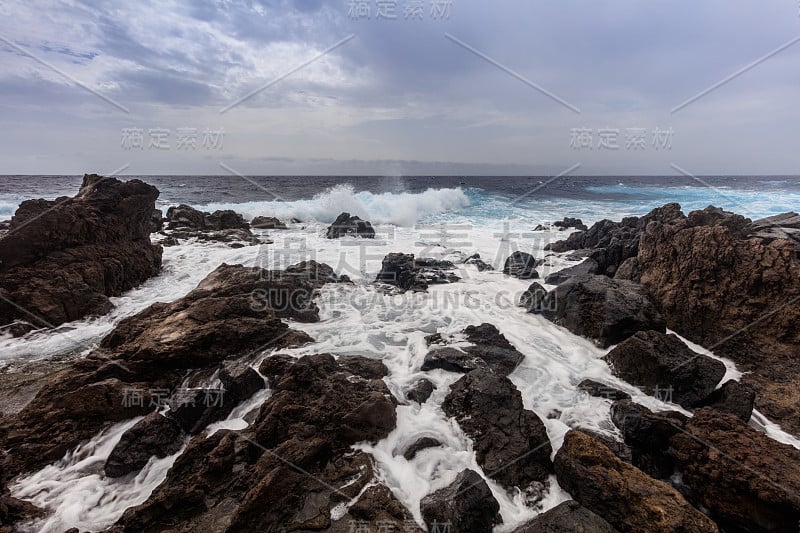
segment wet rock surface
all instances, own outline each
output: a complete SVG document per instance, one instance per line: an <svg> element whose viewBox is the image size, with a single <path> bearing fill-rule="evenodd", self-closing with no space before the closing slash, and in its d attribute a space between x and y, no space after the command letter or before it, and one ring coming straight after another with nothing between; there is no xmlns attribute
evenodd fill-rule
<svg viewBox="0 0 800 533"><path fill-rule="evenodd" d="M726 370L724 363L710 357L696 353L690 349L676 336L672 334L667 335L656 331L640 331L622 342L608 353L605 358L615 375L640 388L649 395L659 395L663 400L677 403L686 408L692 408L711 394L725 374Z"/></svg>
<svg viewBox="0 0 800 533"><path fill-rule="evenodd" d="M286 224L277 218L273 217L257 216L252 219L250 223L250 227L254 229L278 229L282 230L287 228Z"/></svg>
<svg viewBox="0 0 800 533"><path fill-rule="evenodd" d="M108 477L118 477L141 470L152 457L162 458L175 453L181 448L183 433L180 427L170 419L157 413L151 413L123 434L119 442L112 451L104 466L104 471Z"/></svg>
<svg viewBox="0 0 800 533"><path fill-rule="evenodd" d="M478 326L469 326L463 330L462 334L470 345L455 347L446 346L450 343L457 341L437 333L425 338L432 349L426 354L421 370L426 371L438 368L450 371L465 373L478 368L488 369L502 376L507 376L521 363L524 357L492 324L485 323Z"/></svg>
<svg viewBox="0 0 800 533"><path fill-rule="evenodd" d="M543 286L537 282L534 282L520 295L519 306L526 308L528 312L536 314L541 313L542 309L542 305L548 291Z"/></svg>
<svg viewBox="0 0 800 533"><path fill-rule="evenodd" d="M304 356L292 362L285 360L271 366L273 394L260 408L251 427L241 432L221 431L208 438L201 435L194 439L169 472L166 479L146 502L125 512L118 525L118 530L181 531L303 530L348 531L356 521L375 527L384 520L399 528L409 522L410 515L376 479L371 460L365 453L351 451L351 445L363 441L374 442L386 436L396 425L395 404L385 384L377 379L365 379L339 365L331 355ZM346 503L358 499L339 520L331 519L331 508Z"/></svg>
<svg viewBox="0 0 800 533"><path fill-rule="evenodd" d="M432 437L423 437L418 439L407 448L403 453L404 458L410 461L422 450L441 446L442 444L440 441Z"/></svg>
<svg viewBox="0 0 800 533"><path fill-rule="evenodd" d="M515 533L614 533L618 531L601 517L574 501L567 501L541 514L534 519L515 530Z"/></svg>
<svg viewBox="0 0 800 533"><path fill-rule="evenodd" d="M349 236L372 239L375 237L375 232L370 222L362 220L356 216L352 216L348 213L342 212L325 232L328 239L334 239Z"/></svg>
<svg viewBox="0 0 800 533"><path fill-rule="evenodd" d="M590 258L588 258L577 265L570 267L564 269L546 276L544 281L548 284L558 285L574 277L589 274L597 274L599 267L596 261Z"/></svg>
<svg viewBox="0 0 800 533"><path fill-rule="evenodd" d="M592 396L607 399L613 401L617 400L630 399L630 395L612 386L589 379L585 379L577 385L577 390L584 392Z"/></svg>
<svg viewBox="0 0 800 533"><path fill-rule="evenodd" d="M580 504L600 516L621 532L718 532L718 527L714 522L687 502L677 491L665 483L651 478L635 467L618 459L608 448L586 434L573 430L566 434L563 446L558 452L554 461L556 474L560 485L567 490Z"/></svg>
<svg viewBox="0 0 800 533"><path fill-rule="evenodd" d="M546 318L576 334L585 336L595 340L599 346L606 347L621 342L638 331L647 330L665 331L665 321L643 287L630 281L613 279L598 275L583 275L571 278L548 293L542 303L542 315Z"/></svg>
<svg viewBox="0 0 800 533"><path fill-rule="evenodd" d="M8 472L15 475L61 458L67 451L115 422L149 414L160 399L154 397L154 390L172 392L179 387L187 370L214 367L229 358L245 356L259 350L301 345L311 341L307 334L290 329L281 321L282 317L308 321L319 320L312 298L315 290L325 282L277 271L223 264L204 279L193 291L172 303L155 303L132 317L123 319L86 358L78 360L52 376L31 401L19 412L0 420L0 443L9 453L6 466Z"/></svg>
<svg viewBox="0 0 800 533"><path fill-rule="evenodd" d="M709 408L697 409L694 416L686 422L685 430L672 436L670 441L684 483L689 487L692 497L709 510L720 525L752 531L796 531L800 518L800 450L770 439L762 433L746 425L738 417Z"/></svg>
<svg viewBox="0 0 800 533"><path fill-rule="evenodd" d="M534 482L544 482L552 470L551 455L552 450L545 426L534 412L524 409L521 394L510 380L487 369L478 369L470 372L453 384L442 406L445 413L457 421L464 432L472 438L477 460L486 475L508 489L515 487L525 490Z"/></svg>
<svg viewBox="0 0 800 533"><path fill-rule="evenodd" d="M391 253L384 256L381 269L376 278L376 282L396 287L402 291L426 291L429 285L453 283L461 279L453 273L446 271L456 268L452 262L428 258L415 258L413 254Z"/></svg>
<svg viewBox="0 0 800 533"><path fill-rule="evenodd" d="M525 252L518 251L513 253L506 259L503 270L503 274L522 279L535 279L540 276L536 270L537 262L533 256Z"/></svg>
<svg viewBox="0 0 800 533"><path fill-rule="evenodd" d="M414 384L414 385L406 394L407 399L421 404L426 402L435 390L434 384L430 381L426 379L421 379Z"/></svg>
<svg viewBox="0 0 800 533"><path fill-rule="evenodd" d="M755 392L749 387L734 380L729 380L696 405L699 407L706 406L738 417L744 422L748 422L751 417L755 400Z"/></svg>
<svg viewBox="0 0 800 533"><path fill-rule="evenodd" d="M421 510L423 518L430 532L435 527L445 527L449 525L452 531L466 531L478 533L491 532L494 525L501 522L499 514L499 505L485 481L475 471L465 470L460 473L452 484L425 497L421 503Z"/></svg>
<svg viewBox="0 0 800 533"><path fill-rule="evenodd" d="M53 200L29 200L22 202L10 222L8 231L0 239L0 327L17 321L26 322L11 330L16 336L32 329L52 327L87 316L107 313L113 306L108 297L119 295L157 274L160 268L162 248L150 242L151 219L158 193L157 189L138 180L125 182L92 174L85 175L79 192L73 198L63 197Z"/></svg>

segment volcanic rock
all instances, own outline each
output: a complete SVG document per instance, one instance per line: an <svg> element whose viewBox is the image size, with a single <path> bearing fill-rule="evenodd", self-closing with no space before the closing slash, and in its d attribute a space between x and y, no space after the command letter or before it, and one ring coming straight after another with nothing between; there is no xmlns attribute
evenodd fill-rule
<svg viewBox="0 0 800 533"><path fill-rule="evenodd" d="M106 461L104 468L106 475L110 477L118 477L141 470L153 456L161 458L174 454L181 448L183 434L179 426L168 418L156 413L151 413L125 432Z"/></svg>
<svg viewBox="0 0 800 533"><path fill-rule="evenodd" d="M469 326L462 331L470 345L463 347L438 347L431 349L425 357L421 370L426 371L438 368L450 371L465 373L478 368L485 368L502 376L507 376L521 363L524 357L492 324L485 323L478 326ZM440 333L426 337L429 345L446 344L455 340L445 339Z"/></svg>
<svg viewBox="0 0 800 533"><path fill-rule="evenodd" d="M547 294L547 290L542 285L537 282L535 282L530 285L526 291L521 294L518 306L526 308L528 312L537 314L541 312L542 308L542 304Z"/></svg>
<svg viewBox="0 0 800 533"><path fill-rule="evenodd" d="M464 470L458 474L457 478L452 484L433 493L422 499L421 504L421 512L429 531L449 526L452 531L458 531L480 533L490 533L494 525L502 522L499 513L499 505L485 481L481 478L479 474L471 470Z"/></svg>
<svg viewBox="0 0 800 533"><path fill-rule="evenodd" d="M326 234L328 239L340 238L344 236L351 236L371 239L375 237L375 231L370 223L362 220L356 216L352 216L348 213L342 212L336 219L331 226L327 229Z"/></svg>
<svg viewBox="0 0 800 533"><path fill-rule="evenodd" d="M535 279L540 276L535 269L537 262L533 256L524 252L516 251L507 258L504 264L503 273L510 276L522 279Z"/></svg>
<svg viewBox="0 0 800 533"><path fill-rule="evenodd" d="M665 391L669 398L659 398L676 403L686 408L692 408L712 393L726 372L725 364L715 359L696 353L690 349L674 334L667 335L656 331L640 331L613 348L605 357L614 374L628 382L639 387L648 394L662 395Z"/></svg>
<svg viewBox="0 0 800 533"><path fill-rule="evenodd" d="M548 293L542 303L542 314L546 318L576 334L592 338L603 348L619 342L642 330L665 331L664 319L649 298L645 289L635 283L624 280L617 280L598 275L584 275L571 278Z"/></svg>
<svg viewBox="0 0 800 533"><path fill-rule="evenodd" d="M800 518L800 451L792 446L775 441L742 422L738 417L709 408L701 408L686 422L685 431L676 433L670 440L684 483L691 491L691 496L708 509L721 526L744 531L796 531Z"/></svg>
<svg viewBox="0 0 800 533"><path fill-rule="evenodd" d="M487 369L477 369L468 373L452 385L450 392L441 406L447 416L455 418L464 432L472 438L477 460L487 475L508 489L515 487L525 490L532 482L545 482L552 469L550 457L552 450L545 426L534 412L524 409L521 394L508 378L494 373Z"/></svg>
<svg viewBox="0 0 800 533"><path fill-rule="evenodd" d="M515 533L617 533L617 530L601 517L585 508L573 500L562 503L538 516L515 530Z"/></svg>
<svg viewBox="0 0 800 533"><path fill-rule="evenodd" d="M555 456L555 470L559 484L566 490L582 505L603 518L621 532L634 532L707 533L720 531L715 523L688 503L677 491L665 483L651 478L635 467L620 460L605 446L587 435L573 429L565 437L563 445Z"/></svg>
<svg viewBox="0 0 800 533"><path fill-rule="evenodd" d="M125 182L92 174L85 175L79 192L74 198L62 197L55 200L27 200L20 205L10 223L9 231L0 238L0 326L23 320L32 324L27 329L52 327L90 315L106 313L113 307L109 299L135 287L159 272L161 261L162 247L150 243L151 220L159 190L138 180Z"/></svg>
<svg viewBox="0 0 800 533"><path fill-rule="evenodd" d="M755 393L751 388L734 380L730 380L714 391L707 397L697 404L697 406L708 406L720 411L735 415L741 419L745 423L749 421L751 417L755 400Z"/></svg>
<svg viewBox="0 0 800 533"><path fill-rule="evenodd" d="M584 392L592 396L607 399L612 401L626 399L630 399L630 395L609 385L605 384L590 379L586 379L577 384L577 390Z"/></svg>
<svg viewBox="0 0 800 533"><path fill-rule="evenodd" d="M253 218L250 224L251 228L258 229L287 229L286 224L274 217L257 216Z"/></svg>

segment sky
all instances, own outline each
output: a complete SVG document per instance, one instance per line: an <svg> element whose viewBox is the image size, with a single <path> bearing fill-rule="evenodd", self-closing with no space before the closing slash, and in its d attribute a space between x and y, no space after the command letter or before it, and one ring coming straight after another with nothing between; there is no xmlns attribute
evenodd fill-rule
<svg viewBox="0 0 800 533"><path fill-rule="evenodd" d="M800 3L796 0L606 0L344 0L57 2L4 0L0 12L0 174L300 174L448 174L759 175L800 174Z"/></svg>

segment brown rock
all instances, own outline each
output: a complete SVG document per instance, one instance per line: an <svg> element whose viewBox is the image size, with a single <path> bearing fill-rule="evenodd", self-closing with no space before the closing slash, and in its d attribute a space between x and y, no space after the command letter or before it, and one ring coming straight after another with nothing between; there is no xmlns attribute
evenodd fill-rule
<svg viewBox="0 0 800 533"><path fill-rule="evenodd" d="M741 527L749 531L796 532L800 518L800 450L773 440L742 422L738 417L708 408L696 410L694 417L688 420L684 431L676 433L670 440L683 480L699 503L708 508L720 524Z"/></svg>
<svg viewBox="0 0 800 533"><path fill-rule="evenodd" d="M150 243L151 218L158 193L157 189L138 180L125 182L92 174L85 176L80 190L74 198L63 197L53 200L28 200L21 204L11 221L9 232L0 238L0 325L10 324L16 320L28 321L34 328L51 327L89 315L107 313L112 307L108 296L117 296L157 274L161 264L161 247Z"/></svg>
<svg viewBox="0 0 800 533"><path fill-rule="evenodd" d="M622 533L637 532L706 533L719 531L715 523L688 503L677 491L665 483L651 478L635 467L620 460L606 447L586 434L574 430L567 433L562 447L555 456L555 469L559 484L573 496L580 504L603 518Z"/></svg>

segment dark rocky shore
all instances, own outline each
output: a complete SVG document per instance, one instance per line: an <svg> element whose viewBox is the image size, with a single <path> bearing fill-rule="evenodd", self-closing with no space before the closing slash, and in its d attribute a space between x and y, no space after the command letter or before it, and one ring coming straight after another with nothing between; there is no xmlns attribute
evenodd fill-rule
<svg viewBox="0 0 800 533"><path fill-rule="evenodd" d="M586 379L577 388L607 400L619 440L574 427L555 454L543 420L523 405L521 393L508 377L525 358L493 324L473 324L455 336L429 334L422 372L447 371L463 374L448 390L441 408L472 441L481 474L467 468L448 486L428 494L413 513L398 500L379 475L373 458L352 445L378 442L396 429L398 403L426 403L435 388L423 378L396 399L383 380L389 371L382 361L353 355L312 354L299 358L278 353L262 360L261 353L306 345L314 339L285 323L320 321L315 295L325 285L350 281L326 265L309 260L278 270L222 264L186 295L170 303L156 303L122 321L85 357L59 366L38 385L36 395L0 419L0 531L9 531L48 512L11 496L7 487L16 477L38 470L114 424L142 417L125 433L102 468L102 475L114 478L138 473L150 459L180 453L163 481L142 504L128 508L110 532L271 531L326 532L371 531L423 531L412 517L420 514L430 532L446 523L453 532L488 532L503 520L486 478L535 506L553 478L573 497L516 529L520 532L795 532L800 522L800 450L774 440L748 424L754 407L795 435L800 434L800 260L797 215L754 222L712 207L685 215L671 203L642 217L598 223L548 247L555 253L579 251L585 262L545 281L553 290L534 282L520 302L528 310L610 349L604 359L614 374L648 394L667 382L675 389L671 401L692 413L650 411L623 392ZM154 205L158 190L135 179L127 183L88 174L75 198L23 202L0 243L0 323L16 335L110 310L109 299L159 273L161 250L150 238L216 240L238 247L265 241L234 212L203 213L185 205L169 209L165 224ZM375 287L424 292L431 283L458 283L451 263L397 253L386 256ZM205 429L267 386L272 394L247 417L248 428L207 433ZM343 212L325 236L375 238L371 224ZM733 361L746 372L741 381L722 382L726 367L716 359L693 351L667 328ZM508 259L503 272L522 279L538 279L535 258L519 252ZM225 397L212 405L198 400L211 376L218 380ZM397 452L409 458L441 442L427 436ZM261 217L253 229L284 230L280 220ZM137 390L140 402L124 401ZM153 404L153 391L167 391Z"/></svg>

